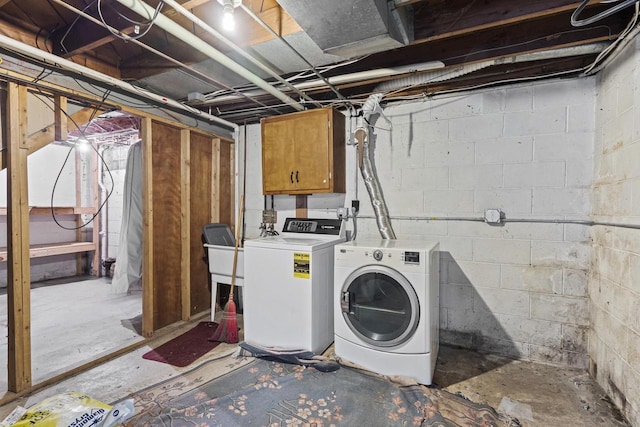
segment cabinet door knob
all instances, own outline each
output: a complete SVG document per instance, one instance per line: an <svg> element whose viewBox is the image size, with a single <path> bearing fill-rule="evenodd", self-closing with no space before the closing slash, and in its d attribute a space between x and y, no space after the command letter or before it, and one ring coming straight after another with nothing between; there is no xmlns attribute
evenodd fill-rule
<svg viewBox="0 0 640 427"><path fill-rule="evenodd" d="M299 171L296 171L296 182L299 183Z"/></svg>
<svg viewBox="0 0 640 427"><path fill-rule="evenodd" d="M290 181L291 183L295 182L293 180L293 170L290 175Z"/></svg>

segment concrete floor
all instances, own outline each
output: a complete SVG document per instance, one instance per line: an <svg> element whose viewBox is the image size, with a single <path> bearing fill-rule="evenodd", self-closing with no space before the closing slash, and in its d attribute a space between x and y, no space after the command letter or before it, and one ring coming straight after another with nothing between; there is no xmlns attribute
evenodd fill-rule
<svg viewBox="0 0 640 427"><path fill-rule="evenodd" d="M441 345L433 384L453 393L458 393L473 401L488 404L518 418L523 426L627 426L619 412L615 410L600 388L584 370L566 369L535 363L520 361ZM0 407L0 421L18 405L28 407L50 396L67 391L79 391L99 400L110 403L117 401L146 386L180 374L191 367L178 368L165 364L142 359L143 354L183 332L186 325L151 341L138 349L63 381ZM236 345L223 343L197 361L198 365L206 360L226 356L236 351ZM101 346L93 346L90 350L100 354ZM105 333L101 333L97 340L107 340ZM238 315L238 322L242 326L242 316ZM87 349L82 358L90 357ZM223 314L217 310L216 319ZM111 326L117 329L115 322L110 322ZM207 316L198 320L209 320Z"/></svg>
<svg viewBox="0 0 640 427"><path fill-rule="evenodd" d="M458 393L472 401L486 403L501 411L518 418L523 427L534 426L582 426L587 427L628 426L619 412L612 404L603 391L585 370L560 368L543 364L514 360L499 356L483 354L468 350L441 345L433 384L452 393Z"/></svg>
<svg viewBox="0 0 640 427"><path fill-rule="evenodd" d="M123 294L112 294L109 279L103 278L88 278L90 279L71 282L60 279L34 284L31 293L31 326L32 382L36 384L79 365L143 339L136 331L130 320L134 322L142 313L142 300L141 293ZM0 389L3 393L7 391L7 297L5 292L0 298L0 327L5 327L5 333L0 334Z"/></svg>

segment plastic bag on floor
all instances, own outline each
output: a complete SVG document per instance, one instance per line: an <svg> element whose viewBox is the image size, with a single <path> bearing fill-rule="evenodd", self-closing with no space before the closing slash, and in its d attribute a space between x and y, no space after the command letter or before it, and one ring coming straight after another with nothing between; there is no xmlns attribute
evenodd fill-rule
<svg viewBox="0 0 640 427"><path fill-rule="evenodd" d="M69 392L50 397L27 409L18 407L1 423L0 427L113 427L120 424L134 414L133 400L129 399L112 406L94 399L84 394L76 392Z"/></svg>

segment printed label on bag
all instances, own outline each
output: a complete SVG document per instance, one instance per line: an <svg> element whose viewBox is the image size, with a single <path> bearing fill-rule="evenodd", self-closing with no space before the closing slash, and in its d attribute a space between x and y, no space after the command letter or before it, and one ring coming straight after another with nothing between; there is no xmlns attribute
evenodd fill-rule
<svg viewBox="0 0 640 427"><path fill-rule="evenodd" d="M297 278L310 279L310 253L306 253L294 252L293 257L293 276Z"/></svg>

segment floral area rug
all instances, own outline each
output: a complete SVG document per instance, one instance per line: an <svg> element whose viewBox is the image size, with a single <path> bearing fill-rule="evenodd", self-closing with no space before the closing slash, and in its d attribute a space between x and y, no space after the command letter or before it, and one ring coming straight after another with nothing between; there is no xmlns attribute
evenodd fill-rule
<svg viewBox="0 0 640 427"><path fill-rule="evenodd" d="M208 362L180 376L133 394L137 414L127 422L128 426L325 426L518 426L518 421L499 414L490 406L478 404L444 391L415 384L403 385L387 378L345 366L333 372L321 372L313 368L247 357L231 357ZM212 378L221 368L231 372Z"/></svg>

